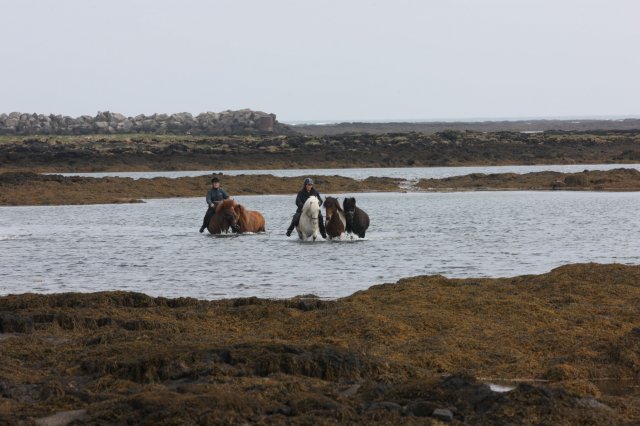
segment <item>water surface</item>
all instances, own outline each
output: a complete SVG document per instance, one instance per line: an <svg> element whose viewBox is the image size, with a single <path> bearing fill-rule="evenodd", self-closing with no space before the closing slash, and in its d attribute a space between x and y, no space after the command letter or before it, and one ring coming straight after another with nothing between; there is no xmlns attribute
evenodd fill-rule
<svg viewBox="0 0 640 426"><path fill-rule="evenodd" d="M109 176L126 177L137 179L142 178L165 177L171 178L206 175L213 173L222 173L227 175L254 174L269 174L280 177L311 176L329 176L338 175L360 180L365 179L370 176L399 178L413 180L424 178L442 178L465 175L473 173L516 173L521 174L533 172L550 171L569 173L581 172L585 170L609 170L617 168L631 168L640 170L640 164L581 164L577 165L543 165L521 166L487 166L453 167L378 168L326 169L278 169L256 170L220 170L177 171L117 172L91 173L65 173L61 175L70 176L105 177Z"/></svg>
<svg viewBox="0 0 640 426"><path fill-rule="evenodd" d="M370 286L420 274L442 274L449 277L499 277L541 273L567 263L587 262L640 264L640 192L554 192L377 193L355 194L358 204L371 215L371 227L365 240L306 243L285 236L284 232L295 209L294 196L237 196L236 200L263 213L267 223L267 234L216 237L197 233L205 208L203 198L149 200L141 204L72 206L0 207L0 294L31 292L47 293L73 291L127 290L171 297L188 296L206 299L253 296L280 298L312 293L325 298L342 297Z"/></svg>

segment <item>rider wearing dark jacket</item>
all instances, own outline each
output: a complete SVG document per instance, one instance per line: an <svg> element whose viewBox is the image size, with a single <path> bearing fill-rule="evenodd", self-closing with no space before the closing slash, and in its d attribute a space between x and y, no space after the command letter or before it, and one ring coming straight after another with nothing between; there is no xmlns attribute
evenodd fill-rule
<svg viewBox="0 0 640 426"><path fill-rule="evenodd" d="M208 191L206 196L206 200L208 207L208 209L203 220L203 223L199 231L201 234L208 225L211 218L215 212L217 205L222 201L229 198L229 196L224 189L220 188L220 179L214 176L211 180L212 187Z"/></svg>
<svg viewBox="0 0 640 426"><path fill-rule="evenodd" d="M299 221L303 206L310 196L314 196L318 198L320 206L322 205L323 201L318 191L313 186L313 180L310 178L305 178L303 187L298 193L296 199L297 210L293 217L290 225L285 235L290 236L295 226L297 226ZM318 218L320 232L323 238L327 238L324 221L320 211Z"/></svg>

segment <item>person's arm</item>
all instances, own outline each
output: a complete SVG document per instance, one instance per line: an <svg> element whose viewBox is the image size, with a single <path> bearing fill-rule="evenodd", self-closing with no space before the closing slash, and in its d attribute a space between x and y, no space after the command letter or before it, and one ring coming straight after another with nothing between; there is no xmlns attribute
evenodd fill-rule
<svg viewBox="0 0 640 426"><path fill-rule="evenodd" d="M206 197L206 201L208 206L211 206L212 202L211 197L212 195L211 190L208 190Z"/></svg>
<svg viewBox="0 0 640 426"><path fill-rule="evenodd" d="M319 205L322 206L323 202L322 198L317 190L314 189L315 193L315 195L318 199L319 201Z"/></svg>
<svg viewBox="0 0 640 426"><path fill-rule="evenodd" d="M303 206L302 198L302 194L300 192L297 194L296 201L296 205L298 208L302 208Z"/></svg>
<svg viewBox="0 0 640 426"><path fill-rule="evenodd" d="M228 199L230 198L227 192L223 189L221 189L221 190L223 194L223 199Z"/></svg>

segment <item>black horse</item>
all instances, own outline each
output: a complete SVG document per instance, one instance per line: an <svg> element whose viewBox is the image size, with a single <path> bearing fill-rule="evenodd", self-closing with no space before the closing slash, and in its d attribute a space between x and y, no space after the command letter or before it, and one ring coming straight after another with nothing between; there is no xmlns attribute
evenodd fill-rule
<svg viewBox="0 0 640 426"><path fill-rule="evenodd" d="M365 238L365 233L369 225L369 218L368 214L356 206L356 199L352 197L350 198L345 198L343 202L343 208L346 219L346 233L355 233L361 238Z"/></svg>

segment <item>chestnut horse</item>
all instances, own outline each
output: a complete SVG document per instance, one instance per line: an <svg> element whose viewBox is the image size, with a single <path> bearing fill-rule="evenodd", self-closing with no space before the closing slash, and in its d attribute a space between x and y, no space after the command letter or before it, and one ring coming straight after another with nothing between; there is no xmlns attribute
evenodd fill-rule
<svg viewBox="0 0 640 426"><path fill-rule="evenodd" d="M353 198L345 198L343 202L343 207L346 218L346 233L354 233L361 238L365 238L365 233L369 226L369 217L366 212L356 206L356 200Z"/></svg>
<svg viewBox="0 0 640 426"><path fill-rule="evenodd" d="M238 228L237 232L234 228L235 232L243 233L248 232L265 232L265 220L262 214L256 211L247 210L242 204L236 204L235 208L236 218L236 223Z"/></svg>
<svg viewBox="0 0 640 426"><path fill-rule="evenodd" d="M217 205L215 213L212 216L207 227L208 231L212 234L217 234L226 233L235 225L237 221L235 218L235 206L238 204L232 199L228 199L221 202Z"/></svg>
<svg viewBox="0 0 640 426"><path fill-rule="evenodd" d="M337 198L327 196L323 204L326 211L326 231L329 239L338 238L342 238L346 228L346 221L344 213L339 203Z"/></svg>

